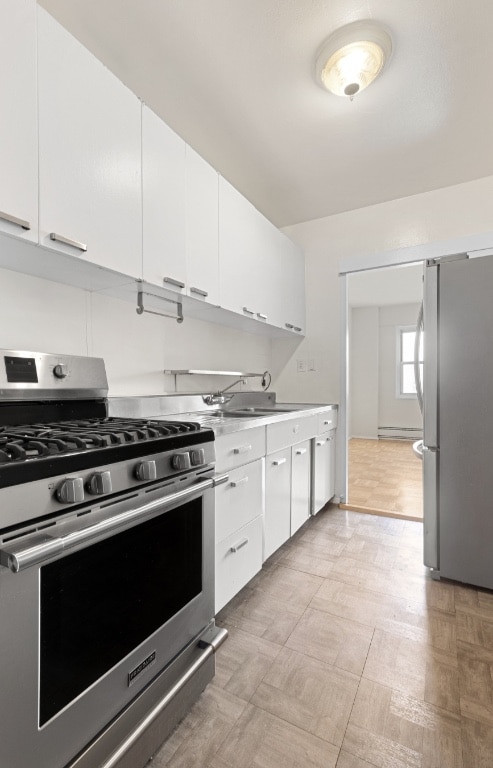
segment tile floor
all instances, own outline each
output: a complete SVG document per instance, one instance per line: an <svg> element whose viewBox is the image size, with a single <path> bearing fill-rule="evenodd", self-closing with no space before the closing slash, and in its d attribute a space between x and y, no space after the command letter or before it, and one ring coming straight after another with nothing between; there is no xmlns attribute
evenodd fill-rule
<svg viewBox="0 0 493 768"><path fill-rule="evenodd" d="M348 443L348 507L362 511L372 510L381 514L390 514L409 519L422 519L423 513L422 462L414 456L411 441L381 440L371 440L353 437Z"/></svg>
<svg viewBox="0 0 493 768"><path fill-rule="evenodd" d="M331 505L310 521L266 563L263 570L219 615L217 620L231 635L218 652L215 678L151 763L152 768L436 768L493 768L493 593L444 582L432 581L422 563L422 523L345 511Z"/></svg>

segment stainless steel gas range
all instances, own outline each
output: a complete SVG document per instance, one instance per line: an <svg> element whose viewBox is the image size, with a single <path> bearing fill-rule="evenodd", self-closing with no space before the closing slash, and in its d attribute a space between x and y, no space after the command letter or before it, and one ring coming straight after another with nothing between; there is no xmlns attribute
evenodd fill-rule
<svg viewBox="0 0 493 768"><path fill-rule="evenodd" d="M102 359L3 350L0 355L0 761L9 768L142 768L215 673L214 652L228 634L214 625L214 486L228 477L214 477L214 433L191 422L107 418L107 381Z"/></svg>

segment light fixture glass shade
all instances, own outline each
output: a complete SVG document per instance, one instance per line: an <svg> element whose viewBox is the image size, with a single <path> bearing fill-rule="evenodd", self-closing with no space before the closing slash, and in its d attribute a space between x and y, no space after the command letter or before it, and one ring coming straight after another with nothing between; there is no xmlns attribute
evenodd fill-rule
<svg viewBox="0 0 493 768"><path fill-rule="evenodd" d="M316 75L318 83L336 95L352 97L371 84L382 71L392 52L392 45L390 35L379 25L371 21L363 21L350 24L338 30L327 39L317 57L316 70Z"/></svg>

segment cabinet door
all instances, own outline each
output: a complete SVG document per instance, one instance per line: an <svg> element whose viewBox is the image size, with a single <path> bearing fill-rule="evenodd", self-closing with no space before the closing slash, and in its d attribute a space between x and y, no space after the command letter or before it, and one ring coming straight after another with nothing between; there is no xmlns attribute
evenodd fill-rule
<svg viewBox="0 0 493 768"><path fill-rule="evenodd" d="M312 510L312 514L316 514L334 495L335 491L335 460L334 435L333 433L328 436L318 437L314 440L313 455Z"/></svg>
<svg viewBox="0 0 493 768"><path fill-rule="evenodd" d="M250 318L256 318L258 300L255 294L255 289L260 277L256 256L256 210L231 184L219 176L219 272L220 306Z"/></svg>
<svg viewBox="0 0 493 768"><path fill-rule="evenodd" d="M264 561L272 554L290 537L291 523L290 519L291 471L291 447L266 456L266 480L264 534Z"/></svg>
<svg viewBox="0 0 493 768"><path fill-rule="evenodd" d="M262 567L262 515L258 517L216 545L215 604L216 613L244 587Z"/></svg>
<svg viewBox="0 0 493 768"><path fill-rule="evenodd" d="M38 238L37 103L36 84L36 3L32 0L0 0L0 102L2 106L2 117L0 124L0 230L36 242Z"/></svg>
<svg viewBox="0 0 493 768"><path fill-rule="evenodd" d="M300 248L285 235L280 232L280 269L279 290L283 298L281 326L286 328L296 333L305 333L305 267L304 256Z"/></svg>
<svg viewBox="0 0 493 768"><path fill-rule="evenodd" d="M292 447L291 452L292 469L291 474L291 537L306 521L310 515L310 441L309 440Z"/></svg>
<svg viewBox="0 0 493 768"><path fill-rule="evenodd" d="M134 277L141 277L142 245L141 204L141 108L139 100L103 65L45 11L38 6L39 135L39 214L40 244Z"/></svg>
<svg viewBox="0 0 493 768"><path fill-rule="evenodd" d="M215 521L216 543L218 543L245 525L253 519L263 513L264 485L264 459L257 460L229 471L229 478L227 482L217 486L215 490L215 506L216 510Z"/></svg>
<svg viewBox="0 0 493 768"><path fill-rule="evenodd" d="M174 291L184 293L187 281L185 248L186 228L185 206L186 202L186 143L144 104L142 111L142 154L143 176L143 278L154 285L164 286Z"/></svg>
<svg viewBox="0 0 493 768"><path fill-rule="evenodd" d="M255 300L257 312L256 316L258 320L266 322L270 325L281 326L285 299L283 295L280 265L280 232L274 225L257 211L257 225L255 229L257 240L255 247L255 256L257 260L258 277Z"/></svg>
<svg viewBox="0 0 493 768"><path fill-rule="evenodd" d="M186 146L186 253L188 286L187 293L192 297L215 305L219 304L218 226L218 173L190 147Z"/></svg>

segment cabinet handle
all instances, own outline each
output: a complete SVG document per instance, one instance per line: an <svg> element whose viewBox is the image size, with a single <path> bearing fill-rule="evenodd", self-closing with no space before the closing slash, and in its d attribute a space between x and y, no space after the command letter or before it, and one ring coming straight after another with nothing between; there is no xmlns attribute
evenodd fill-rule
<svg viewBox="0 0 493 768"><path fill-rule="evenodd" d="M331 422L330 420L324 420L323 423L324 426L326 426L332 423Z"/></svg>
<svg viewBox="0 0 493 768"><path fill-rule="evenodd" d="M261 313L257 312L257 317L262 320L266 321L268 319L266 314Z"/></svg>
<svg viewBox="0 0 493 768"><path fill-rule="evenodd" d="M238 486L246 484L248 481L248 476L247 476L235 481L231 481L230 485L234 488L238 487Z"/></svg>
<svg viewBox="0 0 493 768"><path fill-rule="evenodd" d="M252 450L252 445L247 444L233 449L233 453L236 455L246 453Z"/></svg>
<svg viewBox="0 0 493 768"><path fill-rule="evenodd" d="M230 552L235 553L240 549L246 545L247 545L249 541L248 537L246 537L242 539L236 544L230 547Z"/></svg>
<svg viewBox="0 0 493 768"><path fill-rule="evenodd" d="M51 240L74 248L83 252L87 252L87 245L81 242L71 239L65 237L54 232L51 232L49 236Z"/></svg>
<svg viewBox="0 0 493 768"><path fill-rule="evenodd" d="M284 464L288 460L285 458L280 458L282 459L275 460L272 462L274 466L279 466Z"/></svg>
<svg viewBox="0 0 493 768"><path fill-rule="evenodd" d="M30 222L21 219L10 214L4 212L0 212L0 219L18 226L25 230L31 230Z"/></svg>
<svg viewBox="0 0 493 768"><path fill-rule="evenodd" d="M287 323L286 321L285 326L288 329L294 329L294 325L290 323Z"/></svg>
<svg viewBox="0 0 493 768"><path fill-rule="evenodd" d="M298 332L301 332L302 330L302 328L297 326L293 326L294 330Z"/></svg>
<svg viewBox="0 0 493 768"><path fill-rule="evenodd" d="M243 308L243 312L249 315L254 316L255 314L256 313L245 306Z"/></svg>
<svg viewBox="0 0 493 768"><path fill-rule="evenodd" d="M305 449L300 449L296 450L296 455L304 455L307 451L306 447Z"/></svg>
<svg viewBox="0 0 493 768"><path fill-rule="evenodd" d="M208 292L196 287L190 287L190 292L201 296L205 298L209 295Z"/></svg>
<svg viewBox="0 0 493 768"><path fill-rule="evenodd" d="M185 283L174 279L175 278L167 277L163 277L163 282L175 286L179 288L185 288Z"/></svg>
<svg viewBox="0 0 493 768"><path fill-rule="evenodd" d="M326 441L324 440L319 440L321 441L316 441L316 446L319 447L324 445Z"/></svg>

